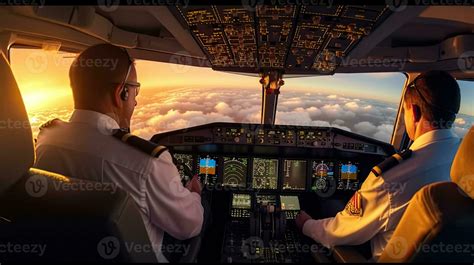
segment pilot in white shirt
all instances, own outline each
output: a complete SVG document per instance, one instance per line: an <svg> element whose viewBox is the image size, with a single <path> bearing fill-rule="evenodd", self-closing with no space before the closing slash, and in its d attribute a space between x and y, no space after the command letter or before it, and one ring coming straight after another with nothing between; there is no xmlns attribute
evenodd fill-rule
<svg viewBox="0 0 474 265"><path fill-rule="evenodd" d="M129 193L140 209L145 226L159 262L167 262L161 251L162 240L165 231L176 239L183 240L199 235L202 229L204 210L201 204L201 186L195 177L186 188L182 185L180 176L169 152L164 149L154 157L112 136L115 129L128 128L136 102L135 97L138 93L139 85L136 81L137 77L133 63L126 51L108 44L89 47L77 57L75 61L90 59L94 62L112 58L119 60L116 69L101 69L97 67L82 67L80 63L71 65L70 75L76 109L68 122L54 121L42 127L38 136L36 167L60 173L71 177L102 182L111 182Z"/></svg>
<svg viewBox="0 0 474 265"><path fill-rule="evenodd" d="M375 260L381 255L403 214L412 196L425 185L440 181L449 181L451 165L461 140L450 129L460 106L460 92L457 82L448 73L439 71L431 71L420 75L408 85L403 107L405 123L408 135L414 141L407 151L395 155L374 168L362 185L349 201L344 209L331 218L314 220L303 211L297 216L296 223L303 233L328 248L341 245L360 245L370 240L373 258Z"/></svg>

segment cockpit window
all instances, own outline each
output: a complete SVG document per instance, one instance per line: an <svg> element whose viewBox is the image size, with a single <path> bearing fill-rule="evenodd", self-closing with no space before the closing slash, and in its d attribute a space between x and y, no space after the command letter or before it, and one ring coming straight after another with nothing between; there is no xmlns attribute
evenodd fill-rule
<svg viewBox="0 0 474 265"><path fill-rule="evenodd" d="M214 71L208 68L187 66L141 60L137 60L136 65L138 76L138 81L142 83L142 89L137 99L138 103L132 119L132 132L147 139L156 133L216 122L260 123L261 89L258 76L248 76ZM332 76L284 78L286 84L281 87L275 124L319 126L332 126L357 133L386 142L390 141L403 87L406 77L400 73L375 73L371 74L337 74ZM10 51L11 65L22 94L30 118L35 138L41 124L53 118L68 120L73 108L72 94L69 83L68 72L76 54L71 53L46 51L39 49L13 47ZM463 99L461 111L455 123L455 131L462 137L473 123L474 82L460 81Z"/></svg>
<svg viewBox="0 0 474 265"><path fill-rule="evenodd" d="M41 49L12 47L10 50L10 62L13 73L22 94L22 97L29 117L33 132L33 136L36 138L39 128L45 122L54 118L59 118L63 120L68 120L73 110L72 92L69 85L69 68L74 60L75 54L71 53L51 51L45 51Z"/></svg>
<svg viewBox="0 0 474 265"><path fill-rule="evenodd" d="M461 94L461 107L453 126L455 132L459 137L463 138L468 131L470 127L474 124L474 81L468 81L458 80L460 88Z"/></svg>
<svg viewBox="0 0 474 265"><path fill-rule="evenodd" d="M336 74L332 76L310 77L306 78L286 79L280 95L276 120L277 124L336 127L386 142L390 142L401 96L406 77L403 73L369 73L367 74Z"/></svg>
<svg viewBox="0 0 474 265"><path fill-rule="evenodd" d="M139 80L143 87L137 99L138 103L132 119L132 132L144 138L149 138L156 133L214 122L260 123L261 89L258 76L248 76L214 71L208 68L184 66L176 64L137 60L136 65ZM285 84L281 89L277 113L277 124L332 126L348 130L389 142L405 78L404 74L396 73L387 74L339 74L327 77L285 78ZM40 125L53 118L68 120L73 108L72 96L68 76L69 68L74 59L75 54L60 52L52 52L29 48L11 48L10 55L12 68L23 95L35 136Z"/></svg>

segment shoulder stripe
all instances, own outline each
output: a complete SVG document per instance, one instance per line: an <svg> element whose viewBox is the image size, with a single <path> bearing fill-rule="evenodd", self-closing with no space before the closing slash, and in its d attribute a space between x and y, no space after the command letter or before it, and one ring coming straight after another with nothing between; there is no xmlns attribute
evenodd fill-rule
<svg viewBox="0 0 474 265"><path fill-rule="evenodd" d="M134 136L130 133L128 133L124 134L121 138L121 139L123 142L127 142L128 139L132 136Z"/></svg>
<svg viewBox="0 0 474 265"><path fill-rule="evenodd" d="M166 151L167 148L164 146L158 146L152 151L151 156L156 157L157 157L162 154L165 150Z"/></svg>
<svg viewBox="0 0 474 265"><path fill-rule="evenodd" d="M166 146L161 146L156 144L152 142L141 138L132 134L125 130L120 130L119 128L113 135L114 137L127 144L153 157L158 158L163 152L167 150Z"/></svg>
<svg viewBox="0 0 474 265"><path fill-rule="evenodd" d="M408 149L398 153L396 153L389 157L379 164L373 167L371 171L376 177L378 177L387 171L403 162L405 160L411 157L412 153L412 150Z"/></svg>
<svg viewBox="0 0 474 265"><path fill-rule="evenodd" d="M398 162L400 162L404 159L397 153L393 154L392 156L398 160Z"/></svg>

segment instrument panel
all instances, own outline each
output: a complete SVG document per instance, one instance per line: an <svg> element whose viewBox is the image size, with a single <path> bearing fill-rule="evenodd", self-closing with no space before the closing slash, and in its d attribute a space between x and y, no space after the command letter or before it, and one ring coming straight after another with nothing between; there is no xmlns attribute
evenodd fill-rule
<svg viewBox="0 0 474 265"><path fill-rule="evenodd" d="M240 157L205 155L195 155L173 152L174 158L189 167L193 175L198 175L203 185L210 189L246 190L250 191L259 190L277 191L298 192L312 192L323 193L337 190L346 191L356 191L359 187L361 175L360 174L359 162L347 160L335 160L309 159L305 160L301 159L276 159L256 157ZM183 165L178 164L178 171L183 179L185 173L182 169Z"/></svg>
<svg viewBox="0 0 474 265"><path fill-rule="evenodd" d="M197 175L202 183L204 197L210 200L215 218L213 229L222 233L205 242L223 242L219 262L261 262L265 263L284 262L311 262L312 258L309 252L280 252L304 244L308 248L325 249L302 236L295 227L294 220L300 209L308 211L317 206L319 214L325 210L341 211L331 202L338 201L345 203L360 186L373 167L395 151L391 145L337 128L321 127L225 123L212 123L185 129L157 134L150 140L158 144L167 146L176 162L179 173L185 179ZM208 250L217 247L209 243ZM275 244L282 248L274 249ZM321 214L320 218L329 217Z"/></svg>
<svg viewBox="0 0 474 265"><path fill-rule="evenodd" d="M394 152L393 147L388 144L336 128L274 125L223 123L213 123L155 135L151 141L169 147L176 161L180 162L178 169L181 176L185 175L184 164L194 175L198 175L202 183L209 189L218 189L256 191L313 192L323 197L331 195L339 191L354 191L358 189L361 183L361 178L365 178L375 162L364 163L367 159L375 161L381 160Z"/></svg>

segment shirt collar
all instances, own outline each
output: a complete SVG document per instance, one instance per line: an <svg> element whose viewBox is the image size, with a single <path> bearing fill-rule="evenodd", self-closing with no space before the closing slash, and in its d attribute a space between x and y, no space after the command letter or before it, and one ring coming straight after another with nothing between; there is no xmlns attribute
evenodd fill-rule
<svg viewBox="0 0 474 265"><path fill-rule="evenodd" d="M108 135L112 135L114 130L120 128L117 122L111 117L105 114L99 112L88 110L79 109L75 109L72 114L69 121L73 123L84 123L92 126L98 129L102 133Z"/></svg>
<svg viewBox="0 0 474 265"><path fill-rule="evenodd" d="M417 150L431 143L443 140L454 138L460 138L450 129L436 129L438 130L433 130L425 133L417 138L410 147L411 150Z"/></svg>

